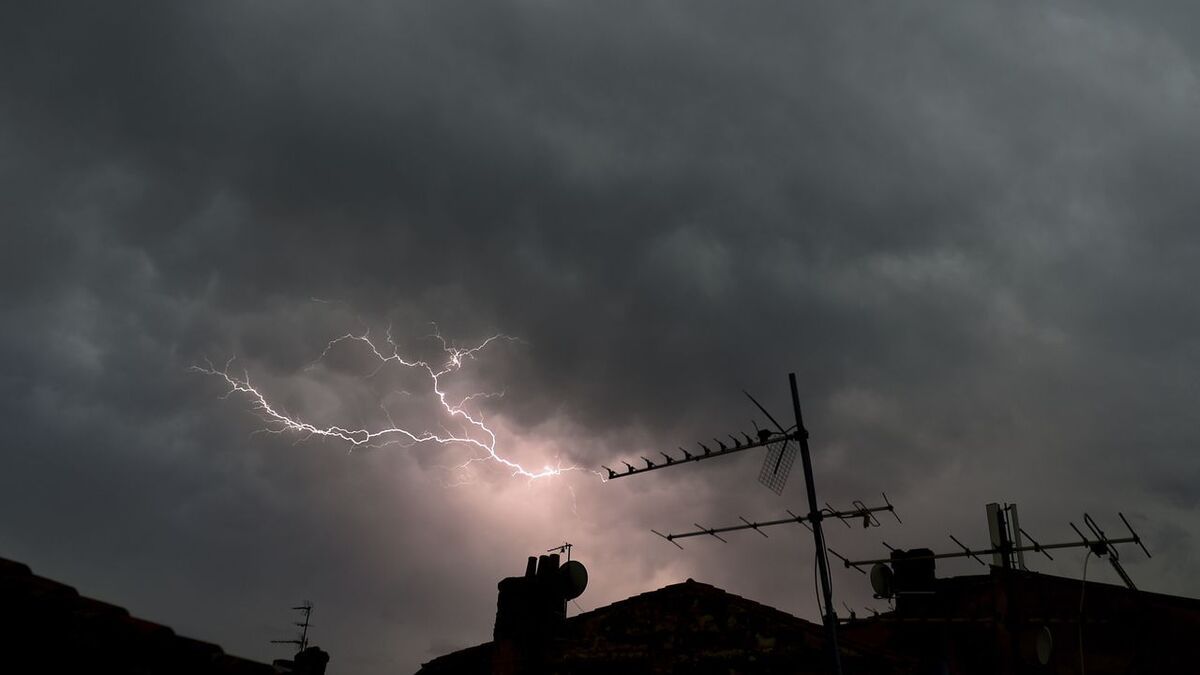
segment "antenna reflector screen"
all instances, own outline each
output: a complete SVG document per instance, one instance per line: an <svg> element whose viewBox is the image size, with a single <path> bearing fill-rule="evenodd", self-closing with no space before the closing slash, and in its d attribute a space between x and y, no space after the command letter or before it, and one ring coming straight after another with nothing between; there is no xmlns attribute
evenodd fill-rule
<svg viewBox="0 0 1200 675"><path fill-rule="evenodd" d="M782 494L797 453L796 445L786 440L770 445L759 475L759 482L773 491L777 494Z"/></svg>

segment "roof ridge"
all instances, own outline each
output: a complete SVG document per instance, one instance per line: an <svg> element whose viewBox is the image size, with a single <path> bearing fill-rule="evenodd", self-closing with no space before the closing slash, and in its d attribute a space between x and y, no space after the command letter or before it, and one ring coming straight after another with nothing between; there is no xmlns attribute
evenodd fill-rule
<svg viewBox="0 0 1200 675"><path fill-rule="evenodd" d="M671 593L688 588L709 592L751 605L757 609L766 611L802 623L806 628L819 629L820 625L808 620L771 606L726 590L712 584L696 581L690 577L684 581L666 585L657 589L646 591L588 611L567 618L567 623L578 619L616 608L628 606L640 599L660 596L665 593Z"/></svg>

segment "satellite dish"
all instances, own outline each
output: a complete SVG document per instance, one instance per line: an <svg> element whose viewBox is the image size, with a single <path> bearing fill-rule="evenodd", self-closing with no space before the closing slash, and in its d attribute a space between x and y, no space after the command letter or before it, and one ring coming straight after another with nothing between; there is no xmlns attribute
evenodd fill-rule
<svg viewBox="0 0 1200 675"><path fill-rule="evenodd" d="M558 572L564 597L567 601L579 597L587 587L588 575L586 568L581 562L571 560L567 562L559 568Z"/></svg>
<svg viewBox="0 0 1200 675"><path fill-rule="evenodd" d="M892 589L893 571L889 566L883 563L877 563L871 567L870 576L870 581L873 589L877 597L890 598L893 594Z"/></svg>
<svg viewBox="0 0 1200 675"><path fill-rule="evenodd" d="M1050 661L1053 651L1053 636L1049 626L1044 626L1037 637L1036 646L1036 653L1038 661L1042 665L1048 665Z"/></svg>

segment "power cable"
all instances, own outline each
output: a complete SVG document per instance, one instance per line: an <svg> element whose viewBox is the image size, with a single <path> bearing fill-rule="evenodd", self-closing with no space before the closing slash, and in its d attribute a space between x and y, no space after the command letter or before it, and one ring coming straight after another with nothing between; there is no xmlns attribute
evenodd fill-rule
<svg viewBox="0 0 1200 675"><path fill-rule="evenodd" d="M1084 611L1084 601L1086 589L1086 575L1089 560L1093 553L1091 549L1089 548L1084 560L1081 583L1081 588L1079 610L1079 624L1078 629L1079 643L1080 675L1086 675L1085 665L1083 635Z"/></svg>

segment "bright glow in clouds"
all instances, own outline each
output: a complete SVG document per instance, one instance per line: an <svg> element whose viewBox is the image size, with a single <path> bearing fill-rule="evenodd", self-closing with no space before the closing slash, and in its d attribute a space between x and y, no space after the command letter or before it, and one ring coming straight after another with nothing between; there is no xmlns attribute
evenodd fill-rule
<svg viewBox="0 0 1200 675"><path fill-rule="evenodd" d="M365 331L362 335L346 334L329 341L316 361L320 362L342 343L355 342L364 345L379 363L369 378L391 365L426 373L434 396L444 411L462 424L461 434L444 429L442 434L397 425L385 408L390 425L374 429L316 425L286 413L250 382L249 374L244 372L240 377L230 374L230 360L219 370L210 363L203 367L193 366L192 371L224 379L229 388L226 396L243 393L249 400L252 408L266 423L265 431L273 433L294 433L305 439L318 436L343 442L352 447L376 447L397 444L407 447L419 444L460 445L473 448L477 454L453 469L462 471L474 462L496 462L511 470L512 474L532 480L559 475L567 471L581 471L581 467L563 465L557 459L538 468L528 468L498 453L496 433L484 422L482 413L468 411L464 406L470 401L494 396L486 393L473 393L454 402L443 388L443 378L461 370L465 363L474 359L490 345L498 341L516 341L511 337L499 334L491 336L473 347L463 348L452 346L437 331L431 336L440 342L444 361L435 364L424 360L409 360L402 356L389 328L383 350Z"/></svg>

